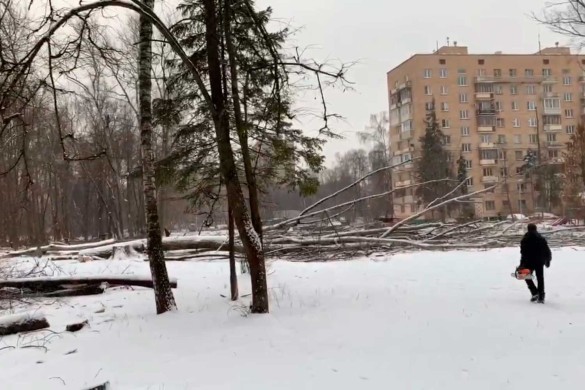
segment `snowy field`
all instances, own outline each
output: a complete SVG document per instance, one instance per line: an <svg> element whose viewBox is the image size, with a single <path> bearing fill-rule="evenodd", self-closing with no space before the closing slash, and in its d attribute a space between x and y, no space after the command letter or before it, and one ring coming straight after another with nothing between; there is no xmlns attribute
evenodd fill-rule
<svg viewBox="0 0 585 390"><path fill-rule="evenodd" d="M0 376L2 389L80 389L110 380L111 389L421 389L469 390L490 389L580 389L585 378L585 254L580 248L555 249L551 268L546 272L547 304L531 304L524 282L517 281L510 276L518 262L517 248L478 252L421 252L394 256L384 259L326 263L301 263L273 262L270 268L271 315L245 316L246 298L234 305L223 297L229 294L227 262L169 263L170 275L180 280L176 295L180 311L156 317L152 292L146 289L112 289L100 296L73 298L42 306L52 329L21 336L8 336L0 340ZM148 274L148 265L142 262L106 261L80 264L59 262L65 272L80 274L111 273ZM66 324L88 319L91 327L76 333L63 332ZM240 277L240 293L249 293L246 275ZM45 348L23 347L40 344Z"/></svg>

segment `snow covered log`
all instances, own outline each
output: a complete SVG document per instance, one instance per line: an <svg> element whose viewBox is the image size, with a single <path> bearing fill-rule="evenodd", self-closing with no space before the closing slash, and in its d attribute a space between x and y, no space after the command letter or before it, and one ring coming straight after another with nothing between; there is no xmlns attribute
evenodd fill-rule
<svg viewBox="0 0 585 390"><path fill-rule="evenodd" d="M226 237L220 236L197 236L193 237L163 237L163 251L190 250L199 250L204 249L227 252L228 251ZM146 240L135 240L120 244L115 244L83 250L79 252L80 255L89 256L94 256L102 258L109 258L112 254L116 246L130 247L139 252L144 252L146 247ZM239 253L245 253L242 245L235 245L235 251Z"/></svg>
<svg viewBox="0 0 585 390"><path fill-rule="evenodd" d="M110 239L97 242L79 244L69 245L57 243L52 243L44 246L27 248L27 249L15 251L11 251L7 253L0 257L1 258L17 257L21 256L36 255L43 255L48 253L46 252L71 252L71 254L76 254L80 251L86 249L97 247L115 243L115 239Z"/></svg>
<svg viewBox="0 0 585 390"><path fill-rule="evenodd" d="M0 336L10 335L13 334L38 330L46 328L50 326L44 315L40 312L36 311L37 312L26 312L0 317Z"/></svg>
<svg viewBox="0 0 585 390"><path fill-rule="evenodd" d="M0 289L5 288L10 288L27 289L33 292L55 292L61 290L68 290L80 285L100 285L106 283L111 286L136 286L140 287L153 288L153 283L150 276L114 275L109 276L77 276L55 277L41 277L31 278L11 279L0 281ZM177 288L177 279L171 277L170 282L172 288Z"/></svg>

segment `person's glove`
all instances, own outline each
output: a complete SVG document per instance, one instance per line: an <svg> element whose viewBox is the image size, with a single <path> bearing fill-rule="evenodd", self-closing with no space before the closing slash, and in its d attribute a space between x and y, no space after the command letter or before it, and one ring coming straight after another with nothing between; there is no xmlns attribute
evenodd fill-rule
<svg viewBox="0 0 585 390"><path fill-rule="evenodd" d="M545 263L546 268L549 268L550 266L550 260L547 260Z"/></svg>

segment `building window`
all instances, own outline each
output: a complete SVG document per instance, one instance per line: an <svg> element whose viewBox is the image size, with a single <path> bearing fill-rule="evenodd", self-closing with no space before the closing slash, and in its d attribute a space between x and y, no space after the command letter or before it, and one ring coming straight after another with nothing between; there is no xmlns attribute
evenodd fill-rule
<svg viewBox="0 0 585 390"><path fill-rule="evenodd" d="M537 127L537 119L533 117L531 118L529 118L528 122L528 126L534 128L532 127Z"/></svg>
<svg viewBox="0 0 585 390"><path fill-rule="evenodd" d="M537 144L538 142L538 138L537 134L529 134L529 142L532 144Z"/></svg>
<svg viewBox="0 0 585 390"><path fill-rule="evenodd" d="M501 78L502 76L502 70L500 69L494 69L493 72L494 77L497 78Z"/></svg>
<svg viewBox="0 0 585 390"><path fill-rule="evenodd" d="M515 160L518 161L523 161L523 152L519 150L516 150L515 153Z"/></svg>
<svg viewBox="0 0 585 390"><path fill-rule="evenodd" d="M563 77L563 85L571 85L572 83L572 77L570 75L566 75L564 76Z"/></svg>
<svg viewBox="0 0 585 390"><path fill-rule="evenodd" d="M573 118L573 109L565 109L565 117L568 118Z"/></svg>
<svg viewBox="0 0 585 390"><path fill-rule="evenodd" d="M552 93L553 91L553 86L549 84L545 84L543 87L543 91L546 93Z"/></svg>
<svg viewBox="0 0 585 390"><path fill-rule="evenodd" d="M556 142L557 140L557 134L555 133L547 133L547 141L550 142Z"/></svg>
<svg viewBox="0 0 585 390"><path fill-rule="evenodd" d="M513 68L509 69L509 75L512 79L513 78L517 77L517 69Z"/></svg>
<svg viewBox="0 0 585 390"><path fill-rule="evenodd" d="M486 76L486 69L482 68L479 68L477 71L477 75L478 77L482 77ZM480 61L482 61L481 59Z"/></svg>
<svg viewBox="0 0 585 390"><path fill-rule="evenodd" d="M507 177L508 175L508 171L507 167L504 167L500 168L500 176L503 177Z"/></svg>
<svg viewBox="0 0 585 390"><path fill-rule="evenodd" d="M469 187L473 186L473 178L471 177L467 179L465 183L467 187Z"/></svg>
<svg viewBox="0 0 585 390"><path fill-rule="evenodd" d="M448 86L443 85L442 87L441 85L441 95L447 95L448 93Z"/></svg>
<svg viewBox="0 0 585 390"><path fill-rule="evenodd" d="M427 95L432 95L432 90L431 86L427 86L429 85L425 86L424 87L424 94Z"/></svg>
<svg viewBox="0 0 585 390"><path fill-rule="evenodd" d="M510 91L511 95L517 95L518 93L518 89L516 85L511 85L510 87Z"/></svg>
<svg viewBox="0 0 585 390"><path fill-rule="evenodd" d="M497 127L504 128L505 126L505 122L504 118L498 118L497 117L496 122Z"/></svg>
<svg viewBox="0 0 585 390"><path fill-rule="evenodd" d="M440 78L447 78L448 76L448 72L446 68L441 68L440 71Z"/></svg>
<svg viewBox="0 0 585 390"><path fill-rule="evenodd" d="M525 210L527 207L527 203L525 199L520 199L522 200L518 200L518 207L520 210L521 211Z"/></svg>
<svg viewBox="0 0 585 390"><path fill-rule="evenodd" d="M464 160L465 168L468 169L472 169L472 160Z"/></svg>
<svg viewBox="0 0 585 390"><path fill-rule="evenodd" d="M464 74L459 74L457 83L458 83L459 86L467 86L467 76Z"/></svg>
<svg viewBox="0 0 585 390"><path fill-rule="evenodd" d="M450 128L450 120L448 119L443 119L442 122L442 128Z"/></svg>
<svg viewBox="0 0 585 390"><path fill-rule="evenodd" d="M434 110L434 106L433 102L426 102L425 104L425 108L427 111L431 111Z"/></svg>
<svg viewBox="0 0 585 390"><path fill-rule="evenodd" d="M559 109L560 107L560 99L556 98L546 98L548 99L544 99L544 107L548 109Z"/></svg>
<svg viewBox="0 0 585 390"><path fill-rule="evenodd" d="M450 145L451 143L451 136L449 135L444 135L443 141L444 145Z"/></svg>
<svg viewBox="0 0 585 390"><path fill-rule="evenodd" d="M576 126L574 125L567 125L566 128L566 133L569 134L575 134Z"/></svg>
<svg viewBox="0 0 585 390"><path fill-rule="evenodd" d="M501 102L502 101L496 101L495 104L495 110L499 112L502 112L503 110L503 106Z"/></svg>
<svg viewBox="0 0 585 390"><path fill-rule="evenodd" d="M470 134L470 128L468 126L464 126L462 127L461 128L461 136L469 136Z"/></svg>
<svg viewBox="0 0 585 390"><path fill-rule="evenodd" d="M495 209L495 201L485 201L485 210L488 211L494 211Z"/></svg>
<svg viewBox="0 0 585 390"><path fill-rule="evenodd" d="M460 119L464 120L469 119L469 114L468 110L460 110Z"/></svg>
<svg viewBox="0 0 585 390"><path fill-rule="evenodd" d="M512 109L513 111L517 111L519 110L519 106L517 101L512 101L511 103Z"/></svg>
<svg viewBox="0 0 585 390"><path fill-rule="evenodd" d="M526 184L524 183L517 183L517 190L522 193L526 191Z"/></svg>
<svg viewBox="0 0 585 390"><path fill-rule="evenodd" d="M482 134L481 137L481 143L486 143L488 144L492 142L492 138L490 134Z"/></svg>
<svg viewBox="0 0 585 390"><path fill-rule="evenodd" d="M471 143L463 143L461 144L462 150L462 152L471 152Z"/></svg>
<svg viewBox="0 0 585 390"><path fill-rule="evenodd" d="M496 85L494 88L494 93L497 95L502 95L503 93L503 86L501 85Z"/></svg>
<svg viewBox="0 0 585 390"><path fill-rule="evenodd" d="M522 175L523 173L523 167L521 166L519 166L515 168L516 174L517 175Z"/></svg>
<svg viewBox="0 0 585 390"><path fill-rule="evenodd" d="M439 64L444 65L446 64L446 60L444 59L439 59Z"/></svg>
<svg viewBox="0 0 585 390"><path fill-rule="evenodd" d="M534 77L534 70L532 69L528 69L528 68L524 70L525 77L530 78Z"/></svg>
<svg viewBox="0 0 585 390"><path fill-rule="evenodd" d="M542 75L546 77L548 77L552 75L552 69L548 68L543 68L542 71Z"/></svg>
<svg viewBox="0 0 585 390"><path fill-rule="evenodd" d="M522 138L521 134L515 134L514 137L514 144L521 144L522 142Z"/></svg>
<svg viewBox="0 0 585 390"><path fill-rule="evenodd" d="M441 110L445 112L449 111L449 107L447 102L442 102L441 105Z"/></svg>
<svg viewBox="0 0 585 390"><path fill-rule="evenodd" d="M480 160L496 160L498 157L497 149L480 149Z"/></svg>
<svg viewBox="0 0 585 390"><path fill-rule="evenodd" d="M529 111L535 111L536 109L536 102L534 101L528 101L527 103L527 107Z"/></svg>
<svg viewBox="0 0 585 390"><path fill-rule="evenodd" d="M431 78L432 76L432 70L430 69L425 69L424 72L424 78Z"/></svg>
<svg viewBox="0 0 585 390"><path fill-rule="evenodd" d="M527 85L526 88L526 94L529 95L536 95L536 89L535 85Z"/></svg>
<svg viewBox="0 0 585 390"><path fill-rule="evenodd" d="M459 96L459 102L462 103L468 103L468 97L467 93L460 93Z"/></svg>
<svg viewBox="0 0 585 390"><path fill-rule="evenodd" d="M548 150L548 157L552 159L554 158L558 158L559 156L559 151L554 149L550 149L552 150Z"/></svg>
<svg viewBox="0 0 585 390"><path fill-rule="evenodd" d="M508 151L499 149L498 152L498 159L505 161L507 160L507 152Z"/></svg>
<svg viewBox="0 0 585 390"><path fill-rule="evenodd" d="M564 101L569 102L573 101L573 97L572 93L568 92L564 93Z"/></svg>
<svg viewBox="0 0 585 390"><path fill-rule="evenodd" d="M483 176L493 176L493 168L489 167L485 168L483 168Z"/></svg>
<svg viewBox="0 0 585 390"><path fill-rule="evenodd" d="M498 137L498 144L506 144L507 142L506 137L507 136L503 134L499 134Z"/></svg>
<svg viewBox="0 0 585 390"><path fill-rule="evenodd" d="M512 124L513 122L513 127L519 128L520 127L520 123L518 118L514 118Z"/></svg>

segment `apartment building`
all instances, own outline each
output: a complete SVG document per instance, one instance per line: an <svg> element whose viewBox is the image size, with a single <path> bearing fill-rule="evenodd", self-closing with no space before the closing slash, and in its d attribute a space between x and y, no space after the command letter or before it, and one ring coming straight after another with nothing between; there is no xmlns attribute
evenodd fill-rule
<svg viewBox="0 0 585 390"><path fill-rule="evenodd" d="M540 153L540 163L559 165L563 164L563 152L584 111L585 95L585 56L573 55L569 48L559 46L544 49L535 54L468 54L468 48L455 45L441 48L431 54L416 54L387 73L391 150L395 163L408 161L421 153L419 139L425 130L425 119L434 99L437 117L445 135L445 146L449 150L455 170L456 162L462 155L468 170L468 189L475 191L499 183L498 189L474 199L476 215L483 217L493 217L515 213L529 214L536 210L538 189L520 172L528 153ZM395 170L393 177L394 188L402 189L396 192L394 198L395 216L403 218L418 210L412 187L415 181L414 165L409 163Z"/></svg>

